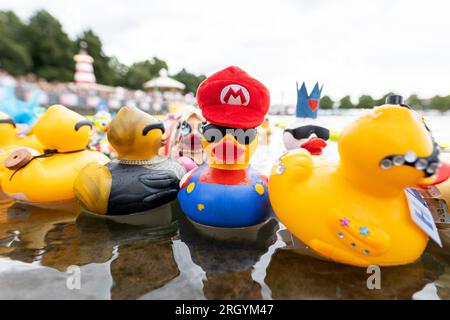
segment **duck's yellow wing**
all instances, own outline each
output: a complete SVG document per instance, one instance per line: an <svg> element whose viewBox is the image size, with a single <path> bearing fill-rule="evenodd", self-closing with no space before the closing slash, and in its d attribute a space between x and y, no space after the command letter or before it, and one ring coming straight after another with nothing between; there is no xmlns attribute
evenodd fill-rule
<svg viewBox="0 0 450 320"><path fill-rule="evenodd" d="M273 166L272 170L270 175L274 177L281 175L284 177L288 177L294 180L305 179L311 175L314 169L314 164L310 154L307 150L303 149L296 149L285 154L281 156L279 162Z"/></svg>
<svg viewBox="0 0 450 320"><path fill-rule="evenodd" d="M313 250L324 256L336 261L361 266L367 266L371 264L368 258L371 256L379 256L386 252L391 246L391 238L386 232L372 225L363 223L350 214L344 215L332 212L328 215L329 219L329 226L332 232L332 236L342 243L342 246L331 245L323 241L317 240L313 240L310 245Z"/></svg>
<svg viewBox="0 0 450 320"><path fill-rule="evenodd" d="M90 211L99 214L107 214L108 204L111 188L112 180L112 176L108 168L102 165L95 163L91 163L82 169L79 174L74 183L74 193L83 206Z"/></svg>

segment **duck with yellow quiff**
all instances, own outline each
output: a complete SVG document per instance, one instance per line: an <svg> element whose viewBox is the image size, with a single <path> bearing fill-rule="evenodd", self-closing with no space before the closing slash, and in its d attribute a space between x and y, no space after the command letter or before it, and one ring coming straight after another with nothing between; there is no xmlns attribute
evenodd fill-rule
<svg viewBox="0 0 450 320"><path fill-rule="evenodd" d="M403 105L399 96L388 97L387 104L373 109L347 126L342 132L338 143L340 158L339 163L323 162L315 162L306 150L298 150L285 154L273 168L270 175L269 191L271 203L276 214L289 231L312 251L322 257L338 262L362 267L371 265L390 266L412 263L420 257L428 242L428 235L412 220L405 191L406 188L430 185L435 183L442 167L438 158L439 150L430 133L416 112Z"/></svg>
<svg viewBox="0 0 450 320"><path fill-rule="evenodd" d="M29 148L19 148L10 153L3 162L5 167L1 179L2 191L9 197L26 202L40 204L71 201L75 199L73 191L73 182L81 169L90 162L105 164L110 160L101 153L88 150L87 147L91 130L91 123L81 115L60 105L55 105L48 108L44 115L39 119L33 128L33 132L39 142L43 147L43 152Z"/></svg>
<svg viewBox="0 0 450 320"><path fill-rule="evenodd" d="M237 67L230 67L216 73L205 80L200 86L197 93L197 99L203 115L209 123L205 124L202 128L202 145L208 158L207 163L187 174L183 179L178 197L182 210L198 229L208 233L226 229L243 229L260 225L267 221L270 213L270 206L267 189L267 179L248 164L258 145L257 127L262 123L269 108L269 92L264 85Z"/></svg>
<svg viewBox="0 0 450 320"><path fill-rule="evenodd" d="M118 155L118 159L104 165L92 163L82 169L74 184L74 191L84 208L90 212L105 216L123 216L138 213L144 213L175 200L178 190L179 181L186 172L182 166L175 160L157 154L163 142L165 129L163 124L150 115L134 107L122 107L111 123L107 134L108 140Z"/></svg>

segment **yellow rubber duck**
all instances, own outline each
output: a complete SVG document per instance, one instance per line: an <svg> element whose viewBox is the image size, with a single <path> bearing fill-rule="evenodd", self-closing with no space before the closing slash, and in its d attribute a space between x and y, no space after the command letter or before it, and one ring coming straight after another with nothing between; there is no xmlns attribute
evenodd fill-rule
<svg viewBox="0 0 450 320"><path fill-rule="evenodd" d="M21 137L18 136L19 131L13 119L6 114L0 111L0 155L6 153L8 148L13 147L21 146L25 146L40 150L42 149L42 145L38 142L34 135L25 136Z"/></svg>
<svg viewBox="0 0 450 320"><path fill-rule="evenodd" d="M269 182L269 192L271 203L276 214L291 233L311 249L323 257L342 263L358 266L380 265L385 266L401 265L413 262L420 257L428 242L428 236L412 221L404 190L409 187L432 184L435 180L434 174L439 164L435 143L419 116L405 106L387 104L372 110L347 126L342 132L338 143L340 156L340 163L322 162L317 164L306 150L296 150L281 157L280 161L272 169Z"/></svg>
<svg viewBox="0 0 450 320"><path fill-rule="evenodd" d="M110 160L99 152L87 150L91 128L91 123L85 118L61 105L50 106L34 126L33 131L44 150L43 154L29 148L27 149L33 157L20 168L11 169L5 168L1 178L1 183L4 193L15 199L31 203L49 203L70 201L75 198L73 191L73 183L81 168L92 162L104 164Z"/></svg>
<svg viewBox="0 0 450 320"><path fill-rule="evenodd" d="M150 115L134 107L122 107L111 123L107 134L109 142L118 154L118 158L105 166L98 163L90 164L81 171L74 184L74 191L84 208L93 213L104 215L124 215L143 212L157 207L176 199L180 180L186 172L182 166L175 160L157 154L161 147L165 130L163 123Z"/></svg>

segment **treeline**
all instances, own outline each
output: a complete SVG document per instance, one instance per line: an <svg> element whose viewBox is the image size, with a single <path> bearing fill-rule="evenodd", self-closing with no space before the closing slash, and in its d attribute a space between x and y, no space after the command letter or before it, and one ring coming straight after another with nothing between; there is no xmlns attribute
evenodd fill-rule
<svg viewBox="0 0 450 320"><path fill-rule="evenodd" d="M87 30L73 40L67 35L58 19L45 10L41 10L32 15L28 21L22 21L13 11L0 11L0 68L15 76L25 75L31 73L45 80L67 82L72 81L75 67L73 56L78 53L82 42L87 43L87 51L94 59L94 66L97 82L105 85L126 87L132 89L142 89L143 83L159 75L160 69L169 69L165 61L156 57L143 61L137 62L129 66L122 63L115 57L106 55L103 50L103 43L93 30ZM171 76L186 85L185 92L195 92L200 82L206 78L202 75L195 75L184 69Z"/></svg>
<svg viewBox="0 0 450 320"><path fill-rule="evenodd" d="M371 108L373 107L379 106L384 104L388 96L394 93L388 93L379 99L375 99L368 95L364 95L360 96L357 103L353 103L350 96L346 96L339 100L333 101L329 96L325 96L321 98L320 109L327 109L337 108L346 109ZM450 95L446 96L435 96L430 99L420 99L417 95L413 94L406 99L405 103L415 110L422 110L433 109L441 111L446 111L450 110Z"/></svg>

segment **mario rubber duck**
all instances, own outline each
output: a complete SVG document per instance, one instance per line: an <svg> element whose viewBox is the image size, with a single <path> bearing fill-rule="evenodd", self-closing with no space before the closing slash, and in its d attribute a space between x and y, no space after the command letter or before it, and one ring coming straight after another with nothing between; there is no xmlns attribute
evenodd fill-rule
<svg viewBox="0 0 450 320"><path fill-rule="evenodd" d="M411 263L420 257L428 242L428 236L412 219L404 188L433 184L440 175L438 171L440 165L438 147L418 114L401 103L395 104L402 97L394 96L389 98L387 104L376 108L361 116L342 131L338 145L340 156L340 162L336 164L328 163L320 165L311 159L310 154L303 149L294 150L281 158L271 171L269 189L271 203L276 214L292 234L319 255L337 262L358 266L378 265L383 266L401 265Z"/></svg>
<svg viewBox="0 0 450 320"><path fill-rule="evenodd" d="M91 164L82 169L74 184L74 191L84 208L93 213L102 215L119 216L145 212L175 200L179 187L179 182L186 172L182 166L175 160L157 154L161 147L164 130L164 125L152 116L134 107L122 107L111 123L107 134L109 142L118 154L118 160L114 160L105 166L100 164Z"/></svg>
<svg viewBox="0 0 450 320"><path fill-rule="evenodd" d="M258 145L257 128L263 121L269 109L270 97L268 89L261 83L239 68L232 66L216 73L205 80L200 86L197 92L197 99L203 115L209 123L204 126L202 130L203 138L202 143L208 157L207 163L187 174L183 179L178 197L183 212L194 222L201 225L223 228L238 228L254 226L266 221L269 215L270 209L267 187L267 178L249 166L249 161Z"/></svg>
<svg viewBox="0 0 450 320"><path fill-rule="evenodd" d="M5 168L1 178L1 185L5 194L12 198L26 202L40 204L71 201L75 199L73 191L73 183L78 173L83 167L92 162L104 164L110 160L100 152L87 150L92 124L85 117L61 105L55 105L48 108L44 115L38 120L33 129L34 134L43 147L43 154L30 148L20 148L8 155L4 161Z"/></svg>

